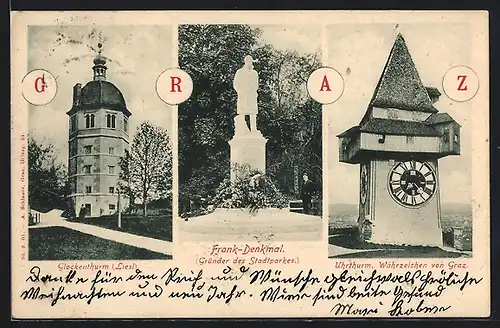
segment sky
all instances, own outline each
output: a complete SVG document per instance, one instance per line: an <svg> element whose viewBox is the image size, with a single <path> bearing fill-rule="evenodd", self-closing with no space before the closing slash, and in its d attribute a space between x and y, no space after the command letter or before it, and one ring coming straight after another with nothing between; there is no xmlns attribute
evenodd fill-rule
<svg viewBox="0 0 500 328"><path fill-rule="evenodd" d="M355 25L341 24L332 25L327 28L328 50L328 65L341 73L345 82L345 88L342 97L332 105L324 106L328 116L327 145L328 162L329 204L356 204L359 198L359 166L338 162L338 139L336 135L359 123L368 105L398 32L402 34L424 85L437 87L442 94L435 106L440 112L448 112L461 126L461 155L445 157L439 160L439 167L442 203L462 203L467 204L471 202L471 132L469 123L472 118L473 110L470 102L458 103L451 100L445 95L442 86L442 79L447 70L453 66L469 64L471 35L466 24L439 23L411 25L399 24L396 29L395 24L359 24Z"/></svg>
<svg viewBox="0 0 500 328"><path fill-rule="evenodd" d="M141 122L148 120L167 129L170 135L172 118L170 106L166 105L156 94L155 83L161 72L172 67L172 28L167 25L163 26L89 25L85 26L65 25L52 26L30 26L28 37L28 70L44 69L52 73L56 78L58 89L54 100L45 106L29 106L29 132L38 140L44 140L54 143L59 150L59 160L67 166L68 117L65 113L71 108L73 87L77 82L84 85L93 79L92 67L98 43L101 42L103 46L102 54L107 58L107 80L119 88L125 99L126 104L132 115L129 121L131 132L135 132L136 128Z"/></svg>
<svg viewBox="0 0 500 328"><path fill-rule="evenodd" d="M261 42L270 44L280 50L290 49L295 50L300 54L313 53L320 49L321 45L321 25L249 25L254 28L262 29Z"/></svg>

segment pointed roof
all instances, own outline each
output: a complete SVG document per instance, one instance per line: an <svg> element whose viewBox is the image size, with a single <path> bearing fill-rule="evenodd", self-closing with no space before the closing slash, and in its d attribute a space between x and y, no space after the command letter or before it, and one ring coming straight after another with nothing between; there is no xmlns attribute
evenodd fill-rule
<svg viewBox="0 0 500 328"><path fill-rule="evenodd" d="M422 83L418 73L402 35L398 34L387 61L382 74L376 87L369 107L394 108L405 110L435 113L438 111L433 107L427 90Z"/></svg>

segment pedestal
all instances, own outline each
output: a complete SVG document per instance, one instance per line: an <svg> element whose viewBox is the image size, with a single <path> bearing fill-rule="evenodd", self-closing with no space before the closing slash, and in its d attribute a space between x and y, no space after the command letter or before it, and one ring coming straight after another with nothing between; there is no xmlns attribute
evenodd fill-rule
<svg viewBox="0 0 500 328"><path fill-rule="evenodd" d="M231 141L229 141L230 149L230 159L232 168L234 164L240 165L249 165L251 168L259 171L265 173L266 167L266 147L267 139L263 137L259 130L254 132L249 132L235 135ZM233 169L231 169L231 180L235 179L235 173Z"/></svg>

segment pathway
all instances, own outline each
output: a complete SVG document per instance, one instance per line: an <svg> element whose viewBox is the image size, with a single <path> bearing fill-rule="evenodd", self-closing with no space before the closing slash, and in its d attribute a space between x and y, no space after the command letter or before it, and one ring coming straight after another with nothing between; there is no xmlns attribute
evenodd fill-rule
<svg viewBox="0 0 500 328"><path fill-rule="evenodd" d="M181 220L177 221L179 229L180 239L187 242L198 241L212 242L219 241L236 241L245 242L258 240L267 242L298 241L321 241L323 233L323 222L321 217L301 214L291 212L287 209L270 209L260 210L254 214L249 214L248 211L237 209L217 209L215 212L205 215L188 219L187 221Z"/></svg>
<svg viewBox="0 0 500 328"><path fill-rule="evenodd" d="M59 226L74 230L101 238L113 241L135 247L146 249L151 251L168 255L172 255L173 251L173 243L171 242L161 240L108 229L86 224L73 222L69 222L60 217L48 216L49 217L44 217L41 223L35 226L29 226L30 229Z"/></svg>

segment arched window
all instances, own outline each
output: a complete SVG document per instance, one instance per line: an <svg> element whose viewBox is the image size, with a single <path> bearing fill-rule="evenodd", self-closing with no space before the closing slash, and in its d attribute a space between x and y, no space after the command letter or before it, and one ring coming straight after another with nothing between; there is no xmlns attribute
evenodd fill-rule
<svg viewBox="0 0 500 328"><path fill-rule="evenodd" d="M86 114L85 117L85 127L87 128L91 128L95 127L95 115L93 114Z"/></svg>
<svg viewBox="0 0 500 328"><path fill-rule="evenodd" d="M116 128L116 115L111 114L107 114L106 117L106 126L109 128Z"/></svg>

